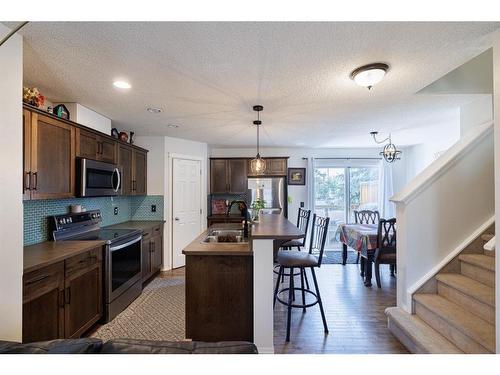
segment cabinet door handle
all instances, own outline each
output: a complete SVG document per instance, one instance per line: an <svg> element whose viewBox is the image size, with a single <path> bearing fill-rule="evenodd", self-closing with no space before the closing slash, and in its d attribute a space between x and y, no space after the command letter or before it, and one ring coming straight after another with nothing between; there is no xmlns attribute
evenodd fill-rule
<svg viewBox="0 0 500 375"><path fill-rule="evenodd" d="M45 279L49 277L49 275L43 275L31 280L30 280L25 283L26 286L34 284Z"/></svg>
<svg viewBox="0 0 500 375"><path fill-rule="evenodd" d="M103 146L102 142L98 142L98 154L101 154L102 156L103 150L102 152Z"/></svg>
<svg viewBox="0 0 500 375"><path fill-rule="evenodd" d="M25 177L24 181L25 185L25 190L31 190L31 172L25 172Z"/></svg>
<svg viewBox="0 0 500 375"><path fill-rule="evenodd" d="M32 172L32 176L34 181L33 183L33 187L32 190L37 190L38 174L37 172ZM30 185L31 187L31 184Z"/></svg>

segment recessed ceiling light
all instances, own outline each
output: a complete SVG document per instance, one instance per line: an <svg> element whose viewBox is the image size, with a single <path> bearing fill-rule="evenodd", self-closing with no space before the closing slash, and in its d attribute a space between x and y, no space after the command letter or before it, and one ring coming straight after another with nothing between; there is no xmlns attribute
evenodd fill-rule
<svg viewBox="0 0 500 375"><path fill-rule="evenodd" d="M179 128L179 125L173 124L168 124L167 127L172 128Z"/></svg>
<svg viewBox="0 0 500 375"><path fill-rule="evenodd" d="M389 68L388 64L382 63L373 63L359 67L352 72L349 76L359 85L371 89L372 86L381 81L384 77Z"/></svg>
<svg viewBox="0 0 500 375"><path fill-rule="evenodd" d="M114 81L113 85L118 88L123 89L130 89L131 87L130 83L129 83L125 81L117 80L118 81Z"/></svg>
<svg viewBox="0 0 500 375"><path fill-rule="evenodd" d="M163 112L164 111L160 108L152 107L148 107L147 110L149 112L155 114Z"/></svg>

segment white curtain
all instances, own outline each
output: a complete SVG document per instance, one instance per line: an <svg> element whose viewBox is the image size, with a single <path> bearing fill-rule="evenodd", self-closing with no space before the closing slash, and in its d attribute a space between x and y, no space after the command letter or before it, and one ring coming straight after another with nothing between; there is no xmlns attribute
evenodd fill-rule
<svg viewBox="0 0 500 375"><path fill-rule="evenodd" d="M395 217L395 205L390 200L394 193L393 181L392 164L382 160L378 163L380 163L380 167L379 200L379 204L381 217L387 219Z"/></svg>

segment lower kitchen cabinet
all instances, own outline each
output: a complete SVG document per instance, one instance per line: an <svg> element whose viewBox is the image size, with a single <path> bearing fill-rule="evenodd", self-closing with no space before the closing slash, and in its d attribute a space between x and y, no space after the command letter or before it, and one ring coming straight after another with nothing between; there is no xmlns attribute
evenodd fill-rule
<svg viewBox="0 0 500 375"><path fill-rule="evenodd" d="M23 275L23 342L45 341L60 338L64 338L64 310L65 306L64 295L64 262L60 262L55 264L39 269Z"/></svg>
<svg viewBox="0 0 500 375"><path fill-rule="evenodd" d="M142 251L142 281L145 282L151 278L155 274L160 271L163 265L163 225L158 225L143 232Z"/></svg>
<svg viewBox="0 0 500 375"><path fill-rule="evenodd" d="M61 338L72 338L79 337L100 319L102 315L102 248L99 247L57 263L28 273L23 276L23 342L43 341Z"/></svg>

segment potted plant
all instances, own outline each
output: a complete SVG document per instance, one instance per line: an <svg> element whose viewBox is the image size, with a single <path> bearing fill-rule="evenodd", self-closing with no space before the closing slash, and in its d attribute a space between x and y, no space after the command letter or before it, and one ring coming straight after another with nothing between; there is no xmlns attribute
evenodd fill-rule
<svg viewBox="0 0 500 375"><path fill-rule="evenodd" d="M252 220L254 221L258 221L259 216L260 212L261 209L265 208L266 203L263 199L259 198L258 198L254 200L251 205L252 213Z"/></svg>

